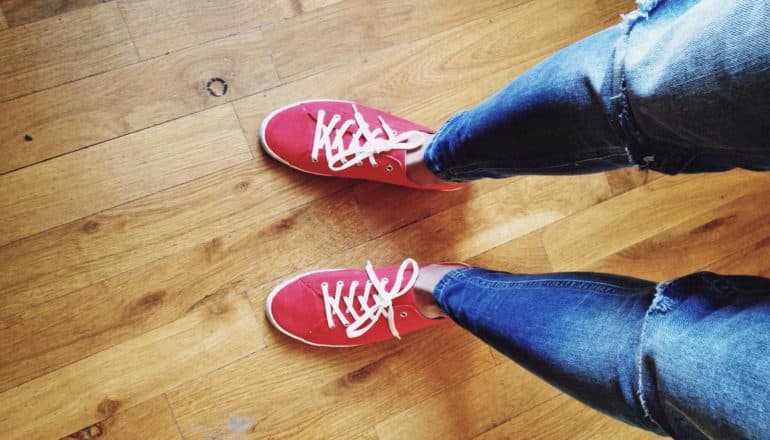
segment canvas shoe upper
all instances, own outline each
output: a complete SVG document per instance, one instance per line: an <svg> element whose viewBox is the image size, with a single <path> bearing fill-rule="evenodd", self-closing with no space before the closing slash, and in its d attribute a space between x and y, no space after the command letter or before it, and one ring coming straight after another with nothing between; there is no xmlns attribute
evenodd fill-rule
<svg viewBox="0 0 770 440"><path fill-rule="evenodd" d="M426 134L434 133L433 130L379 110L347 101L325 100L311 100L295 103L275 111L264 119L260 132L262 145L266 152L276 159L296 169L313 174L369 180L422 189L455 190L467 185L450 183L435 185L423 185L412 182L406 175L406 153L418 149L427 141Z"/></svg>
<svg viewBox="0 0 770 440"><path fill-rule="evenodd" d="M342 269L320 270L299 275L281 284L270 293L267 299L266 310L267 317L276 328L288 336L306 343L319 346L340 347L356 346L385 340L432 326L448 322L447 318L428 319L419 312L414 289L420 266L414 259L407 259L401 265L375 269L369 262L364 270Z"/></svg>

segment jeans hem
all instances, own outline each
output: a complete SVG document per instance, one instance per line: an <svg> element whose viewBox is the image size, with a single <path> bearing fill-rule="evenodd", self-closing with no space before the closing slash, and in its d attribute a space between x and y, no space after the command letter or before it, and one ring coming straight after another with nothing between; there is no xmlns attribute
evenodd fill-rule
<svg viewBox="0 0 770 440"><path fill-rule="evenodd" d="M434 299L441 308L446 312L448 312L444 306L443 302L444 294L444 290L449 286L451 282L455 281L459 281L460 276L459 276L461 272L473 269L474 268L460 268L451 271L445 274L439 281L433 289L432 295Z"/></svg>
<svg viewBox="0 0 770 440"><path fill-rule="evenodd" d="M442 141L441 138L445 133L456 121L465 112L459 112L449 118L439 129L435 134L431 142L426 149L423 160L427 168L436 176L442 180L452 182L461 183L468 180L459 177L453 172L451 167L442 166L436 152L438 150L437 143Z"/></svg>

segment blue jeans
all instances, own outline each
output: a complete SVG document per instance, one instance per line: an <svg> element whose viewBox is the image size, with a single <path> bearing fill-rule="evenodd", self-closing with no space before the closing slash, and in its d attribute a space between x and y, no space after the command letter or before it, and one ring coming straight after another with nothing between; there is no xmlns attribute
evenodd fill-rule
<svg viewBox="0 0 770 440"><path fill-rule="evenodd" d="M452 271L440 280L434 291L436 301L454 321L543 379L592 407L626 422L659 434L688 439L725 438L770 439L770 279L741 276L724 276L703 272L659 284L621 276L587 273L520 275L470 268Z"/></svg>
<svg viewBox="0 0 770 440"><path fill-rule="evenodd" d="M728 170L734 168L770 171L770 0L639 0L639 9L625 16L621 25L598 33L561 51L525 73L479 106L453 116L437 133L426 151L425 162L435 174L446 180L459 181L524 174L572 174L596 172L634 165L670 174ZM770 280L752 277L732 277L701 273L660 284L617 276L594 274L517 275L466 268L446 275L434 293L437 301L455 321L541 377L593 407L629 423L659 433L684 438L770 438Z"/></svg>
<svg viewBox="0 0 770 440"><path fill-rule="evenodd" d="M602 171L634 165L670 174L725 170L737 167L770 171L770 0L639 0L640 9L625 16L622 24L589 37L553 55L518 78L479 106L453 116L442 126L427 149L425 159L429 168L443 180L459 181L524 174L572 174Z"/></svg>

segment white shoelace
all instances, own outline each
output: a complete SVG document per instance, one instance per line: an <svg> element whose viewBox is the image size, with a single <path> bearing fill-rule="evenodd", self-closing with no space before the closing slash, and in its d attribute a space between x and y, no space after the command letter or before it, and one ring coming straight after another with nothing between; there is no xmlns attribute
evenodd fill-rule
<svg viewBox="0 0 770 440"><path fill-rule="evenodd" d="M416 149L423 145L426 139L425 133L414 130L408 131L398 134L378 115L381 127L371 130L364 118L355 105L352 105L354 112L354 119L347 120L337 127L341 120L341 115L334 114L326 124L325 119L327 113L323 110L319 110L311 155L311 160L316 163L319 159L319 152L323 150L330 170L335 171L340 171L355 165L363 165L364 161L368 159L372 167L378 167L374 155L394 150L411 150ZM343 137L349 128L355 124L359 127L346 147L343 142ZM386 137L377 137L384 134Z"/></svg>
<svg viewBox="0 0 770 440"><path fill-rule="evenodd" d="M348 338L357 338L371 329L382 315L386 317L391 332L396 338L401 339L395 325L395 316L392 301L407 293L414 285L418 276L419 266L414 259L408 258L399 267L396 277L390 289L386 288L387 278L378 279L371 262L367 262L365 269L369 279L365 282L362 292L357 292L360 285L359 281L352 281L349 286L347 295L343 295L344 281L337 281L333 295L329 290L329 283L323 282L321 286L328 328L335 328L335 316L346 328L346 334ZM348 314L353 318L352 323L341 309L341 300ZM412 272L409 280L405 279L406 271L411 268Z"/></svg>

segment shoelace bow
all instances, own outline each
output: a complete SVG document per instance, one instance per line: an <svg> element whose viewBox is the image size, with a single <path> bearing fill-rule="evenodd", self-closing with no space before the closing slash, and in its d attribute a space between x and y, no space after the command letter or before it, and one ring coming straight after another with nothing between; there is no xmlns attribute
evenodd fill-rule
<svg viewBox="0 0 770 440"><path fill-rule="evenodd" d="M395 317L392 303L395 299L404 295L412 289L418 276L419 266L414 259L408 258L399 267L396 277L390 289L386 289L387 278L378 278L371 262L367 262L365 270L369 279L364 284L362 293L357 294L360 283L356 281L352 281L349 286L347 295L343 296L344 282L337 281L333 295L329 290L329 283L323 282L321 286L328 328L335 328L335 316L346 328L346 334L348 338L355 338L362 335L375 325L381 316L385 316L388 321L389 329L394 336L400 339L400 335L395 325ZM340 305L341 300L349 315L353 318L352 322L347 318ZM411 268L412 272L410 279L406 279L406 271Z"/></svg>
<svg viewBox="0 0 770 440"><path fill-rule="evenodd" d="M352 105L354 112L354 119L345 120L339 127L335 129L342 119L340 115L334 114L329 121L325 122L326 113L323 109L318 111L311 160L317 163L320 151L324 151L328 166L333 171L340 171L356 165L362 165L367 158L373 167L378 167L374 155L394 150L410 150L417 149L425 143L425 134L415 130L408 131L398 134L386 123L382 117L378 116L381 126L372 130L356 106ZM348 129L355 124L358 127L348 145L344 146L344 136Z"/></svg>

